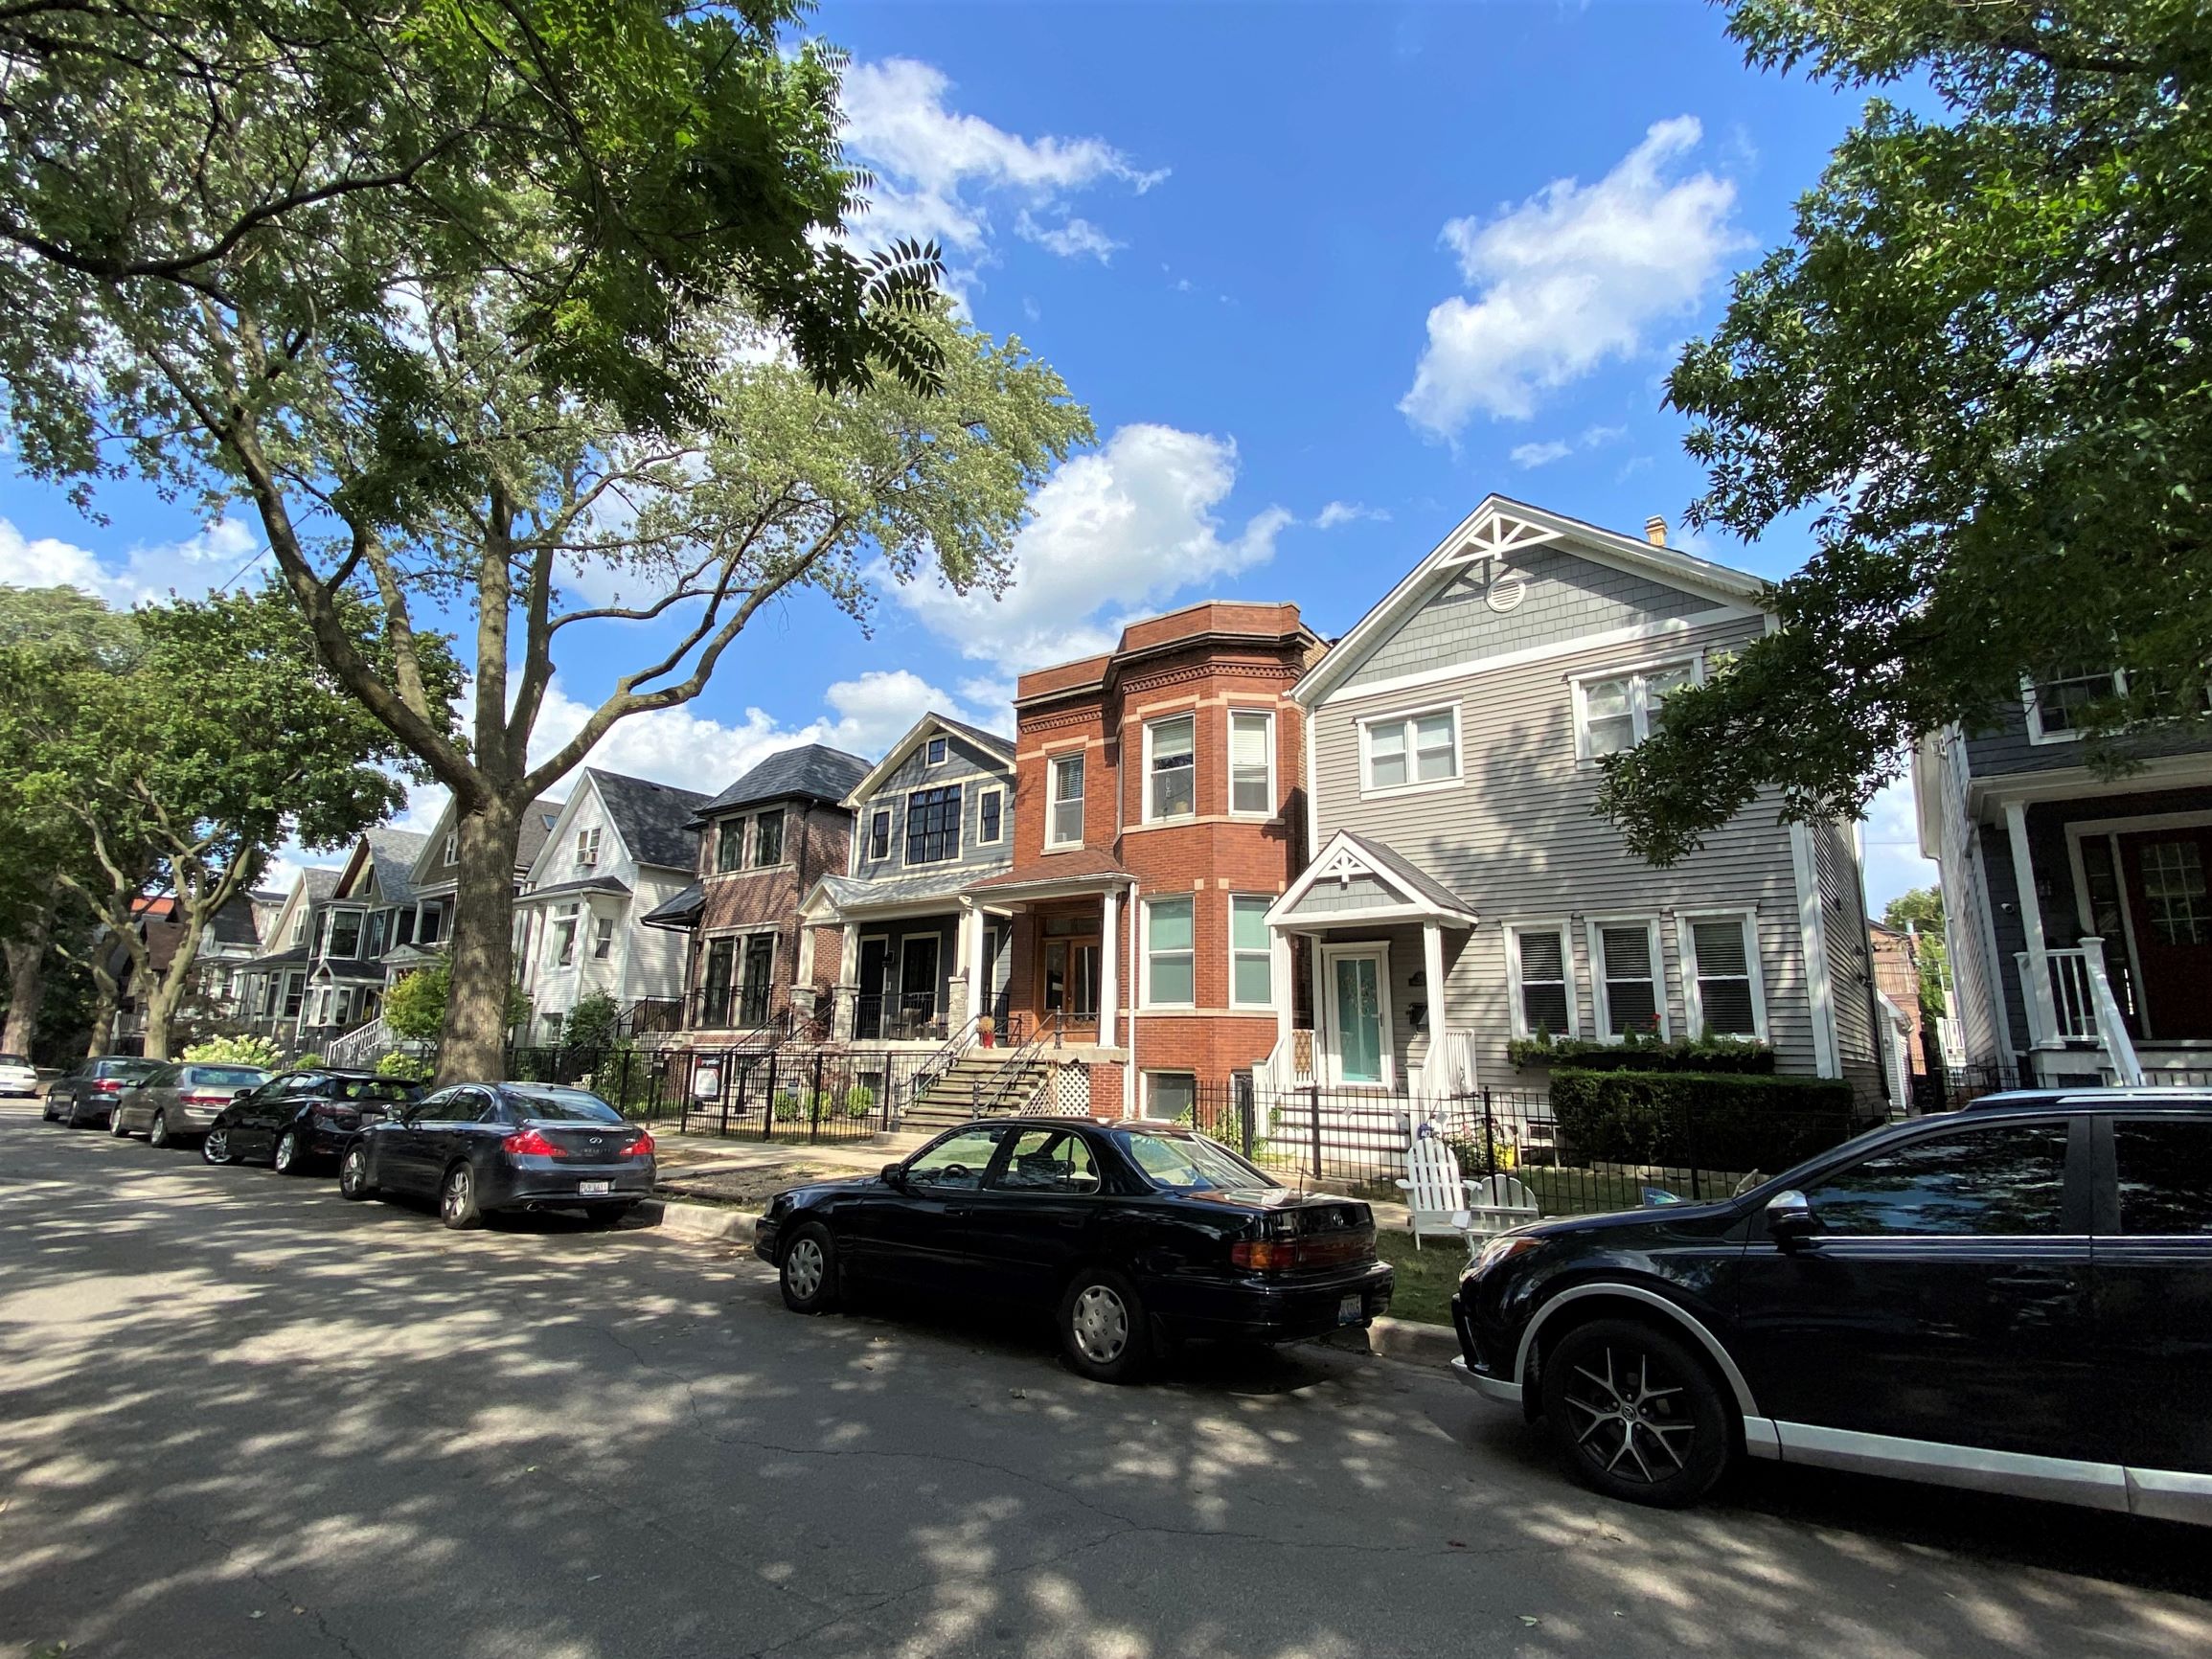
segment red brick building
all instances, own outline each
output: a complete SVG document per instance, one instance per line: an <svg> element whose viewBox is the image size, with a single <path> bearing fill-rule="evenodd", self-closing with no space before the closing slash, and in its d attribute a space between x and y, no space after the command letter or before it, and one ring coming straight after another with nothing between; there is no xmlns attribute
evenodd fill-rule
<svg viewBox="0 0 2212 1659"><path fill-rule="evenodd" d="M1129 625L1111 652L1022 675L1018 683L1015 840L1011 870L965 890L978 912L1007 920L1013 948L1007 996L1016 1023L1090 1058L1094 1111L1175 1117L1266 1057L1288 1020L1288 998L1278 1015L1275 991L1291 979L1288 948L1272 940L1265 917L1305 861L1303 712L1286 694L1327 648L1301 621L1295 604L1208 602Z"/></svg>

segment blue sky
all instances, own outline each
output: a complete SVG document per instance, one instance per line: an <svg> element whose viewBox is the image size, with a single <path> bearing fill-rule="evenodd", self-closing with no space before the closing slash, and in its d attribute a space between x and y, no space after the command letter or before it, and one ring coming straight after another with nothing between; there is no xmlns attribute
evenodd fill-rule
<svg viewBox="0 0 2212 1659"><path fill-rule="evenodd" d="M1211 594L1295 599L1323 634L1342 632L1485 493L1494 489L1627 531L1657 512L1675 523L1700 482L1659 388L1676 346L1719 317L1730 274L1775 241L1857 105L1817 87L1746 70L1708 7L1654 0L1592 5L824 5L813 28L853 52L850 145L882 185L860 237L934 236L977 323L1025 339L1092 409L1102 440L1038 492L1015 592L997 603L924 587L884 596L872 638L811 600L764 619L697 704L618 730L600 761L709 790L794 736L878 750L931 701L998 724L1014 671L1095 647L1121 618ZM78 580L124 598L224 581L260 547L243 523L207 527L141 490L109 493L110 526L89 524L54 491L11 478L0 483L0 581ZM1911 850L1908 802L1892 790L1866 827L1874 902L1928 876ZM563 665L546 733L571 729L625 655L618 636ZM1803 548L1782 536L1751 549L1708 535L1699 551L1763 575L1790 571Z"/></svg>

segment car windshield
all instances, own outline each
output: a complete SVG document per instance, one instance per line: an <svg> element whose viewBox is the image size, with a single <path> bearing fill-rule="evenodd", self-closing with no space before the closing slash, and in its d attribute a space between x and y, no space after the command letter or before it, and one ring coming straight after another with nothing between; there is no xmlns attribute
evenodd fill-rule
<svg viewBox="0 0 2212 1659"><path fill-rule="evenodd" d="M331 1099L348 1102L404 1102L414 1099L414 1086L403 1079L389 1078L336 1078L331 1079Z"/></svg>
<svg viewBox="0 0 2212 1659"><path fill-rule="evenodd" d="M1273 1186L1278 1184L1225 1148L1201 1136L1122 1130L1115 1133L1122 1149L1156 1184L1179 1191L1212 1191Z"/></svg>
<svg viewBox="0 0 2212 1659"><path fill-rule="evenodd" d="M228 1066L199 1066L191 1068L191 1075L195 1082L209 1086L244 1089L256 1087L268 1079L268 1074L259 1068Z"/></svg>
<svg viewBox="0 0 2212 1659"><path fill-rule="evenodd" d="M621 1123L621 1115L604 1100L586 1091L562 1088L540 1088L536 1089L509 1089L507 1094L526 1118L536 1120L564 1120L607 1123Z"/></svg>

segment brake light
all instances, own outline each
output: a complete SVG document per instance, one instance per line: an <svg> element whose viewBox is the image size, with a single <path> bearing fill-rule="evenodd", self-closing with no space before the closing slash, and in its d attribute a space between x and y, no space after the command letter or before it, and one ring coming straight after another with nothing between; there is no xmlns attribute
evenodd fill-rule
<svg viewBox="0 0 2212 1659"><path fill-rule="evenodd" d="M1238 1241L1231 1246L1231 1261L1235 1266L1261 1271L1276 1271L1288 1269L1295 1264L1296 1246L1285 1240Z"/></svg>
<svg viewBox="0 0 2212 1659"><path fill-rule="evenodd" d="M1269 1272L1335 1265L1375 1259L1375 1243L1371 1233L1361 1230L1299 1239L1280 1239L1233 1242L1230 1251L1231 1264L1255 1271Z"/></svg>
<svg viewBox="0 0 2212 1659"><path fill-rule="evenodd" d="M110 1079L102 1079L93 1080L92 1085L95 1092L105 1093L115 1093L121 1091L122 1085L119 1080Z"/></svg>
<svg viewBox="0 0 2212 1659"><path fill-rule="evenodd" d="M635 1158L643 1158L654 1155L655 1144L650 1132L641 1131L638 1138L627 1149L627 1155Z"/></svg>
<svg viewBox="0 0 2212 1659"><path fill-rule="evenodd" d="M195 1105L221 1105L230 1103L233 1096L228 1093L200 1091L181 1093L179 1098L184 1103Z"/></svg>
<svg viewBox="0 0 2212 1659"><path fill-rule="evenodd" d="M536 1127L526 1127L504 1138L502 1142L503 1150L514 1155L558 1156L557 1148Z"/></svg>

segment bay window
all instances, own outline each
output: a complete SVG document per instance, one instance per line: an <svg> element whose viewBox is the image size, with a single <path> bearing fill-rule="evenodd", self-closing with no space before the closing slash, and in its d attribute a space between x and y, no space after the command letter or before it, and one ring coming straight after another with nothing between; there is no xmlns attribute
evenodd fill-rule
<svg viewBox="0 0 2212 1659"><path fill-rule="evenodd" d="M1230 810L1237 815L1272 816L1274 809L1273 758L1273 715L1264 712L1232 712L1230 718Z"/></svg>
<svg viewBox="0 0 2212 1659"><path fill-rule="evenodd" d="M1146 775L1145 819L1149 822L1190 816L1196 813L1196 716L1187 715L1149 724L1145 729Z"/></svg>

